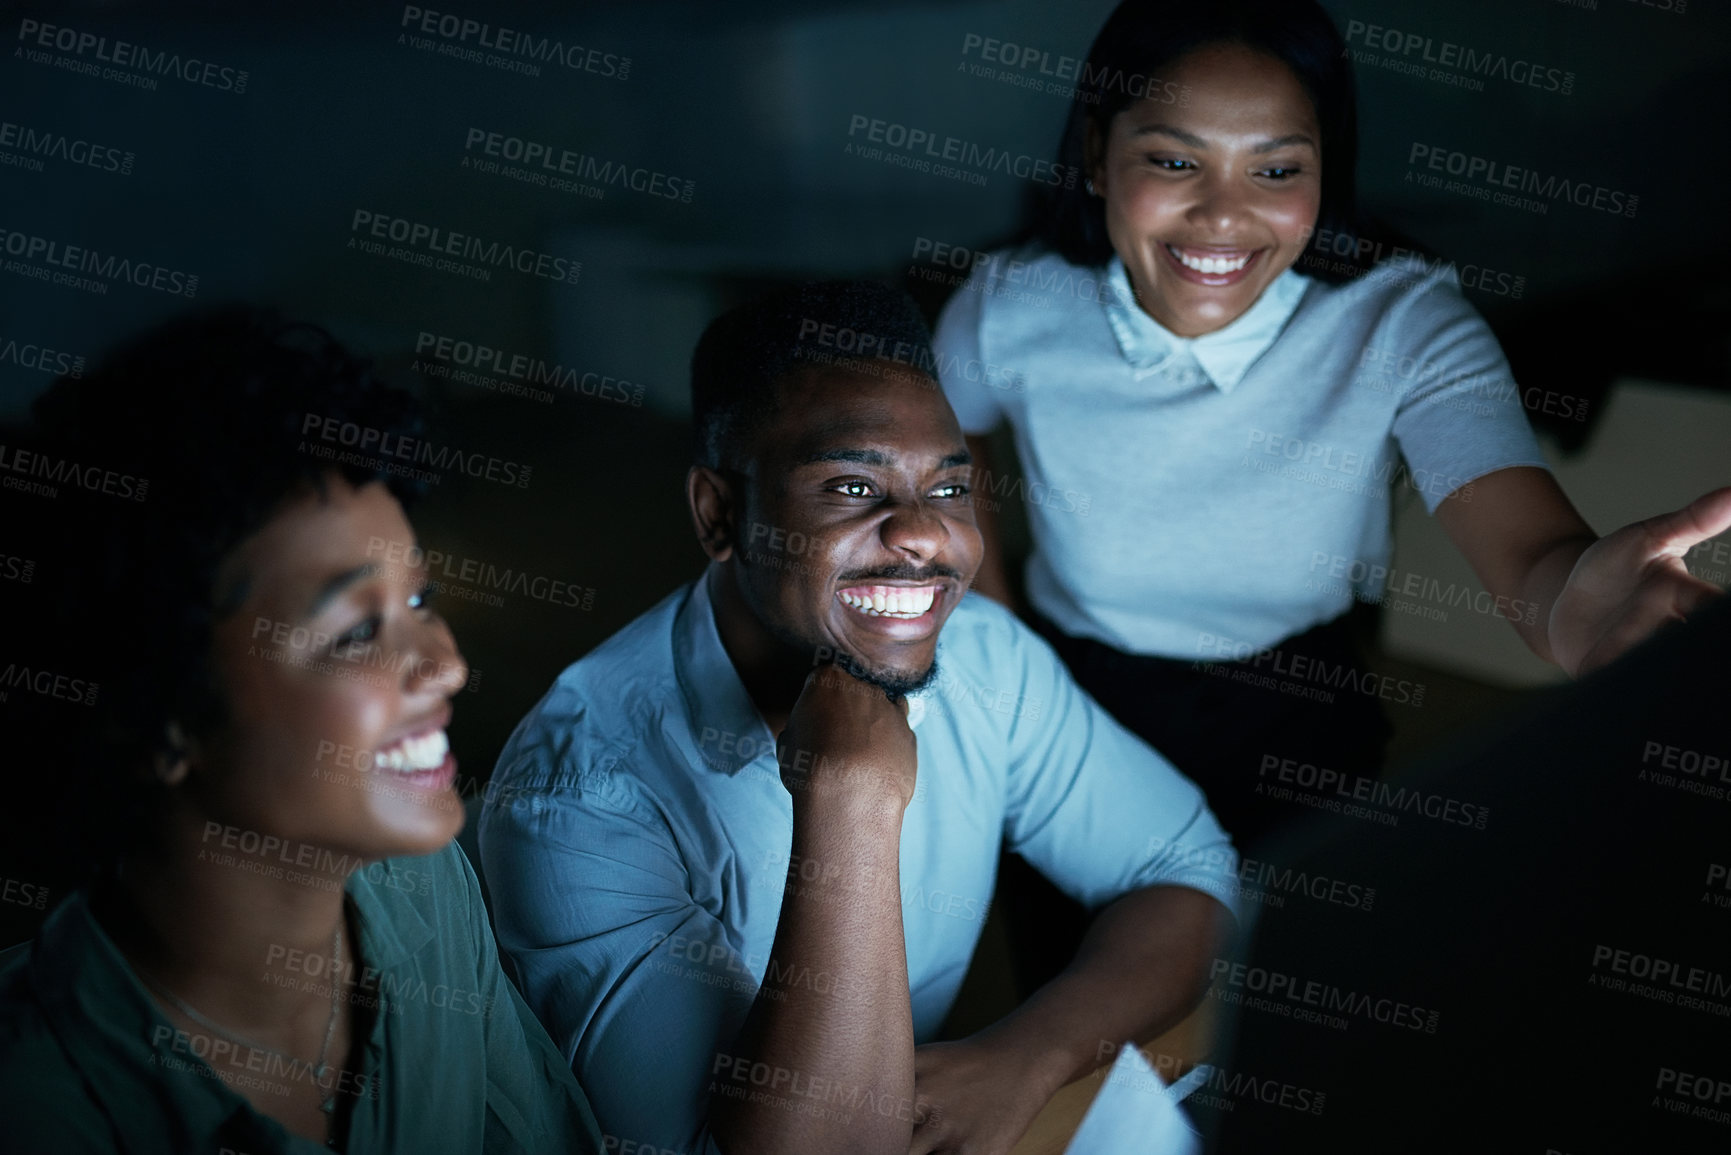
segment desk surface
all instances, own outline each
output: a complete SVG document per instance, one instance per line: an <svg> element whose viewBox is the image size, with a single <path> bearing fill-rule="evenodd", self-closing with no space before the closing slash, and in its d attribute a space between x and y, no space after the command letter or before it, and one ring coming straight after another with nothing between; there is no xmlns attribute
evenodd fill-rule
<svg viewBox="0 0 1731 1155"><path fill-rule="evenodd" d="M1108 1066L1103 1067L1063 1087L1033 1121L1028 1131L1012 1150L1011 1155L1062 1155L1104 1082ZM1142 1048L1163 1078L1176 1077L1206 1058L1214 1026L1214 1003L1207 999L1181 1023Z"/></svg>

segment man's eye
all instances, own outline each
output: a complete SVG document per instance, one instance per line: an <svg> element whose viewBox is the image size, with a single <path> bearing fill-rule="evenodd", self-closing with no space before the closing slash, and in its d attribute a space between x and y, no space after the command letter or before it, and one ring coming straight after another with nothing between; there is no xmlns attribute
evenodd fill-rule
<svg viewBox="0 0 1731 1155"><path fill-rule="evenodd" d="M432 611L431 603L436 589L436 583L429 581L421 586L408 600L409 609Z"/></svg>
<svg viewBox="0 0 1731 1155"><path fill-rule="evenodd" d="M1276 180L1285 180L1300 174L1302 170L1296 167L1286 166L1261 170L1260 175Z"/></svg>
<svg viewBox="0 0 1731 1155"><path fill-rule="evenodd" d="M960 498L965 497L971 492L968 483L956 482L941 486L934 492L934 496L945 498Z"/></svg>
<svg viewBox="0 0 1731 1155"><path fill-rule="evenodd" d="M841 493L845 496L863 498L871 496L871 488L869 484L861 481L851 481L841 483L833 487L834 491Z"/></svg>
<svg viewBox="0 0 1731 1155"><path fill-rule="evenodd" d="M1187 171L1195 167L1193 163L1188 160L1162 157L1150 157L1149 159L1154 166L1169 171Z"/></svg>

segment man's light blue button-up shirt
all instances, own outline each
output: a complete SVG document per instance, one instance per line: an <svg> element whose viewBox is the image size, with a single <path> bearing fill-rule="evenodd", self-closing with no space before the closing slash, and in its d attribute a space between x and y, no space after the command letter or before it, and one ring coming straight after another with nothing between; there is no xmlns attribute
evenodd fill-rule
<svg viewBox="0 0 1731 1155"><path fill-rule="evenodd" d="M524 994L572 1065L607 1135L653 1149L706 1150L707 1097L719 1053L728 1054L768 966L785 887L819 864L791 862L792 806L776 762L774 738L751 702L718 636L706 578L674 593L565 672L512 734L491 783L478 830L499 940L514 962ZM1000 843L1007 843L1071 896L1094 908L1138 887L1173 884L1203 890L1235 910L1236 855L1197 788L1081 691L1045 642L997 604L971 593L957 606L939 638L937 678L909 703L918 746L918 789L903 818L899 876L915 1039L931 1040L950 1010L979 937L993 891ZM780 978L826 990L837 978L788 968Z"/></svg>

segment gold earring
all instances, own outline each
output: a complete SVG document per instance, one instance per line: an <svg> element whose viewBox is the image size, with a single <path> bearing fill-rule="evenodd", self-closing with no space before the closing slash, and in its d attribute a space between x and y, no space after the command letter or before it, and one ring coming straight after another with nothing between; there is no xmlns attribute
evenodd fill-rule
<svg viewBox="0 0 1731 1155"><path fill-rule="evenodd" d="M190 770L190 763L185 735L178 722L170 721L164 731L169 747L169 751L159 751L154 760L154 774L164 786L175 786L185 779Z"/></svg>

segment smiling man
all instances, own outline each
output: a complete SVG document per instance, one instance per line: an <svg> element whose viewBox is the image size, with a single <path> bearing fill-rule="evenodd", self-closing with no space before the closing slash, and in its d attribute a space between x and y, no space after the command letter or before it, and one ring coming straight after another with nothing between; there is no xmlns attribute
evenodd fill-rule
<svg viewBox="0 0 1731 1155"><path fill-rule="evenodd" d="M997 604L966 593L981 559L964 437L934 378L925 325L906 296L871 284L808 285L724 316L706 330L692 363L697 444L686 497L709 568L563 674L504 749L481 821L480 838L501 940L529 998L587 1088L612 1150L734 1153L1007 1151L1056 1089L1096 1066L1104 1042L1150 1038L1179 1021L1200 998L1210 957L1230 924L1236 854L1195 787L1078 689L1048 646ZM962 1041L932 1044L966 972L990 902L1002 842L1099 915L1072 966L1004 1020Z"/></svg>

